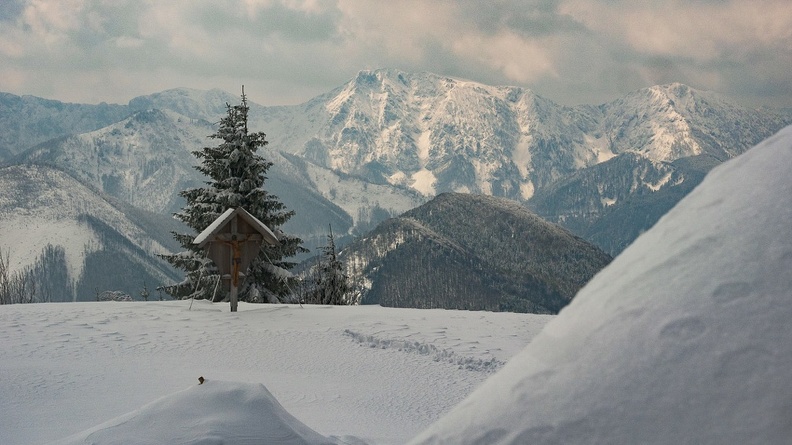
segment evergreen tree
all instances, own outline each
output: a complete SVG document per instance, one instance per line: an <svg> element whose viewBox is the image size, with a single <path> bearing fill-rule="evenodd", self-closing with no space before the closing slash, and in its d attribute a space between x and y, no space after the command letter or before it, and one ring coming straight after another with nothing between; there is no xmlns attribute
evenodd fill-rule
<svg viewBox="0 0 792 445"><path fill-rule="evenodd" d="M175 298L193 298L221 300L227 296L221 289L217 268L205 255L203 251L192 244L193 239L229 208L242 207L279 235L280 246L263 245L258 256L250 266L239 288L239 300L251 302L276 302L284 300L290 293L289 281L294 280L289 271L295 264L287 259L304 250L300 239L283 234L279 228L294 215L278 198L265 190L266 173L272 164L256 152L267 144L264 132L248 132L248 114L249 110L243 88L241 104L235 106L227 105L227 115L220 121L218 131L208 137L219 140L218 146L206 147L193 153L202 163L195 168L209 178L205 187L193 188L180 192L180 196L186 199L186 205L174 216L196 231L194 234L172 234L185 250L179 253L161 256L173 266L186 272L185 281L162 288Z"/></svg>
<svg viewBox="0 0 792 445"><path fill-rule="evenodd" d="M337 256L336 248L332 231L332 226L327 238L327 245L321 248L321 254L314 272L314 284L313 288L309 293L309 302L319 304L340 305L353 303L349 296L352 289L349 282L349 278L345 273L345 269L344 265Z"/></svg>

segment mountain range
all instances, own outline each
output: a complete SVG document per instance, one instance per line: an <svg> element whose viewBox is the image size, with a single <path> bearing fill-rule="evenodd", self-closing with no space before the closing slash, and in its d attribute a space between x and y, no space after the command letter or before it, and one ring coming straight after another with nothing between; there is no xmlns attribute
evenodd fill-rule
<svg viewBox="0 0 792 445"><path fill-rule="evenodd" d="M378 223L414 208L443 192L486 194L513 200L616 255L699 183L710 168L738 155L792 121L792 115L782 110L752 109L738 105L716 94L677 84L654 86L602 105L561 106L524 88L489 85L427 73L411 73L388 69L362 72L341 87L298 105L269 107L250 102L251 130L267 132L269 144L261 153L274 163L267 184L296 215L284 229L303 238L310 249L322 242L330 223L336 233L347 235L342 244L373 229ZM150 215L166 216L180 207L179 190L202 183L191 152L213 142L207 138L228 105L240 102L238 96L217 90L202 91L179 88L132 99L127 105L90 105L68 104L27 96L0 95L0 157L9 165L34 163L58 170L104 200ZM168 229L150 228L160 238ZM3 234L0 246L9 243Z"/></svg>

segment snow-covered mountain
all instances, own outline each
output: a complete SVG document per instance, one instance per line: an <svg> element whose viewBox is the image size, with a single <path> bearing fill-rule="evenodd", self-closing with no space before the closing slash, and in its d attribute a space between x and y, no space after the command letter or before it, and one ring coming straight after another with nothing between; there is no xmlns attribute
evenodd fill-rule
<svg viewBox="0 0 792 445"><path fill-rule="evenodd" d="M711 92L699 91L682 84L675 83L642 89L600 107L604 117L600 127L615 153L636 152L652 160L668 162L691 156L708 155L722 162L737 156L779 130L788 119L783 113L751 109L737 105Z"/></svg>
<svg viewBox="0 0 792 445"><path fill-rule="evenodd" d="M792 125L746 153L712 170L702 183L581 290L575 299L516 357L463 402L410 444L571 444L610 443L782 444L790 441L789 405L792 395L787 373L792 365L792 324L788 323L792 315L792 183L788 176L792 166Z"/></svg>
<svg viewBox="0 0 792 445"><path fill-rule="evenodd" d="M541 313L556 313L569 302L583 285L612 260L598 248L557 225L545 221L512 200L482 195L443 193L421 206L384 222L343 250L340 257L346 264L351 281L358 287L363 303L400 307L460 309Z"/></svg>
<svg viewBox="0 0 792 445"><path fill-rule="evenodd" d="M67 103L30 96L20 96L0 92L0 153L0 162L7 160L33 146L51 139L73 134L77 134L102 128L118 121L129 114L128 106L102 103L98 105L77 104Z"/></svg>
<svg viewBox="0 0 792 445"><path fill-rule="evenodd" d="M346 85L295 108L266 109L262 125L273 130L273 145L302 156L315 163L372 181L409 187L428 197L443 191L486 193L527 202L537 213L594 240L611 253L617 254L701 180L701 169L687 169L676 160L697 157L696 165L708 168L741 153L791 121L788 115L768 110L753 110L732 103L712 93L699 91L678 83L639 90L623 98L600 106L563 107L528 90L511 87L496 87L424 73L412 74L391 70L364 71ZM621 215L630 215L618 233L601 229L603 223Z"/></svg>
<svg viewBox="0 0 792 445"><path fill-rule="evenodd" d="M356 78L339 88L297 107L265 109L261 120L263 127L271 129L273 145L282 150L301 155L317 164L376 182L410 187L428 197L447 191L491 194L519 199L528 199L536 188L558 177L612 155L603 151L605 145L588 144L584 136L585 131L593 131L596 121L580 110L558 106L528 90L512 87L496 87L425 73L412 74L393 70L361 71Z"/></svg>
<svg viewBox="0 0 792 445"><path fill-rule="evenodd" d="M239 96L218 89L214 89L206 91L187 88L176 88L134 98L129 103L130 111L145 111L154 109L171 111L190 118L215 123L226 113L227 105L234 105L239 103Z"/></svg>
<svg viewBox="0 0 792 445"><path fill-rule="evenodd" d="M162 109L149 109L136 112L122 120L99 130L52 140L34 147L16 158L16 162L51 165L66 171L103 193L150 212L169 214L179 209L183 202L177 193L187 188L201 185L206 179L192 167L198 162L191 152L214 142L207 137L215 131L212 123L198 117L225 110L225 104L215 109L210 108L220 94L213 90L202 95L192 90L179 89L132 100L135 105L148 104L162 105ZM348 233L356 226L357 233L390 216L398 214L420 204L423 198L413 190L384 184L376 184L313 164L300 157L266 148L260 153L275 164L269 173L268 186L290 209L294 209L300 216L287 223L286 229L299 235L311 245L314 239L323 239L329 223L342 233ZM191 116L185 116L163 105L164 98L172 98L173 107Z"/></svg>
<svg viewBox="0 0 792 445"><path fill-rule="evenodd" d="M395 70L362 71L345 85L297 106L265 107L251 102L251 129L265 132L270 143L261 153L275 164L269 172L268 186L296 215L284 229L306 240L309 249L322 242L330 224L341 235L361 235L386 218L401 214L444 192L471 192L509 198L525 204L545 219L561 224L615 256L692 189L709 169L744 150L792 120L790 112L746 109L711 93L676 84L645 88L605 105L564 107L523 88L493 86L426 73L408 73ZM43 163L63 170L98 191L150 212L166 215L181 207L178 192L205 180L192 167L196 162L191 152L215 141L206 138L226 111L226 103L238 103L238 96L217 90L203 91L180 88L131 99L129 105L85 107L32 98L16 98L0 101L0 132L10 146L32 148L12 158L14 163ZM57 131L49 131L51 120L58 121ZM48 135L59 137L39 144Z"/></svg>
<svg viewBox="0 0 792 445"><path fill-rule="evenodd" d="M156 259L153 254L166 252L168 242L159 230L168 225L162 219L101 196L81 182L61 171L43 166L22 165L0 168L0 235L0 249L8 256L10 274L33 273L37 282L49 284L51 289L40 289L39 298L70 299L93 299L98 291L118 290L137 296L145 285L150 290L175 278L174 272L163 262Z"/></svg>
<svg viewBox="0 0 792 445"><path fill-rule="evenodd" d="M604 105L567 107L556 104L526 89L513 87L497 87L425 73L407 73L396 70L361 71L356 78L339 88L299 106L262 109L261 125L270 132L273 144L277 149L301 155L321 165L376 181L409 186L427 196L446 191L475 192L528 200L535 191L573 172L604 162L621 153L636 153L653 161L668 162L685 157L707 154L723 161L743 152L784 125L790 118L780 112L749 109L732 103L713 93L697 91L680 83L646 88Z"/></svg>
<svg viewBox="0 0 792 445"><path fill-rule="evenodd" d="M555 182L537 193L527 204L536 212L551 221L561 224L615 256L631 243L639 235L650 227L698 184L709 170L721 162L707 154L684 158L671 162L656 161L634 152L625 152L609 160L586 169L582 169Z"/></svg>
<svg viewBox="0 0 792 445"><path fill-rule="evenodd" d="M264 107L251 102L251 127L268 133L270 156L274 159L273 186L289 195L299 190L292 203L297 208L302 201L325 202L319 207L341 217L330 221L342 232L368 226L367 216L384 209L396 215L442 192L451 191L490 194L527 202L537 213L596 241L614 255L633 240L634 236L611 238L609 232L597 229L605 220L649 209L650 219L634 218L622 233L637 234L647 229L702 178L699 169L689 170L674 161L694 157L705 160L708 168L741 153L792 120L788 113L741 107L713 93L699 91L678 83L642 89L612 102L598 106L563 107L524 88L493 86L426 73L410 73L386 69L362 72L343 86L297 106ZM202 91L179 88L133 99L129 110L163 109L169 117L180 116L184 125L215 122L224 114L226 103L237 103L238 97L218 90ZM178 140L173 143L186 147L177 153L197 149L208 128L199 127L190 141ZM297 233L307 238L322 236L321 227L299 228ZM128 199L151 207L150 192ZM126 169L122 175L129 184L137 174ZM321 220L310 205L307 216L309 221ZM178 135L177 129L151 128L151 135L164 130ZM174 188L164 188L161 193L173 195ZM147 143L157 152L157 139ZM201 180L187 169L191 181ZM662 202L657 211L650 203ZM184 158L173 162L189 165ZM168 171L169 179L180 176ZM130 143L123 139L112 144Z"/></svg>
<svg viewBox="0 0 792 445"><path fill-rule="evenodd" d="M54 140L40 145L25 153L19 160L25 163L47 164L66 170L74 176L107 194L149 211L156 212L168 212L179 207L178 192L196 184L200 177L194 170L195 159L191 152L207 142L206 137L214 131L209 122L187 118L168 110L151 109L137 112L118 122L98 130Z"/></svg>

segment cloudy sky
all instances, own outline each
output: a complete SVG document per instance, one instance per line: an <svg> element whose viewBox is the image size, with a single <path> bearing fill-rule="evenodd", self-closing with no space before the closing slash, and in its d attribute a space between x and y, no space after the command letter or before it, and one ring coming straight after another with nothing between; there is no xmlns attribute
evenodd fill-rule
<svg viewBox="0 0 792 445"><path fill-rule="evenodd" d="M498 85L518 85L563 104L602 103L638 88L675 81L725 94L745 104L792 107L792 5L789 0L242 0L0 0L0 91L87 103L124 103L136 96L181 86L202 89L219 88L236 93L243 83L252 101L267 105L300 103L343 84L363 69L396 68L408 71L426 71Z"/></svg>

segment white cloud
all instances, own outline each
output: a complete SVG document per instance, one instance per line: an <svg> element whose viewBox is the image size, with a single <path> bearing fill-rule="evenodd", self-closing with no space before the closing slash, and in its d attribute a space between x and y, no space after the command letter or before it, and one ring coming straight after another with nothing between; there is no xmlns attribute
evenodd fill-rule
<svg viewBox="0 0 792 445"><path fill-rule="evenodd" d="M340 85L361 69L391 67L463 77L488 83L523 85L564 104L604 101L649 84L679 81L698 87L742 94L746 100L762 103L771 100L790 106L792 92L782 86L791 84L792 11L787 0L680 1L572 0L425 1L411 0L376 2L365 0L187 0L163 2L128 0L18 0L0 15L0 91L35 94L73 101L126 101L132 97L176 86L235 89L243 82L253 91L259 90L266 103L296 103ZM116 77L111 86L96 85L107 76Z"/></svg>
<svg viewBox="0 0 792 445"><path fill-rule="evenodd" d="M554 65L550 39L527 39L513 32L507 31L502 31L492 36L476 34L467 35L455 41L453 48L456 54L465 59L479 61L504 75L506 79L519 83L531 83L547 76L558 77Z"/></svg>
<svg viewBox="0 0 792 445"><path fill-rule="evenodd" d="M792 12L788 0L736 0L718 1L698 0L692 1L672 0L651 2L575 0L561 0L559 12L568 15L588 28L596 42L617 54L613 57L614 67L631 72L637 87L676 81L733 95L755 105L763 104L789 106L792 101L791 88L778 87L792 83L792 73L782 67L792 66Z"/></svg>
<svg viewBox="0 0 792 445"><path fill-rule="evenodd" d="M403 60L407 63L422 63L426 56L426 41L439 39L451 41L448 37L464 31L455 27L453 21L454 7L446 1L428 2L412 0L373 3L366 0L340 0L339 7L344 14L341 24L346 46L356 55L386 60Z"/></svg>
<svg viewBox="0 0 792 445"><path fill-rule="evenodd" d="M562 2L559 11L580 21L593 30L611 39L621 40L635 50L649 54L673 57L690 57L698 59L710 59L722 56L736 47L752 47L758 45L773 45L778 42L792 40L792 8L787 0L734 0L722 2L683 1L677 0L650 2L596 2L589 0L569 0Z"/></svg>
<svg viewBox="0 0 792 445"><path fill-rule="evenodd" d="M69 32L79 28L80 23L79 16L82 11L82 5L80 1L60 1L48 2L44 0L34 0L23 11L24 24L29 30L33 39L31 43L36 43L51 46L67 42Z"/></svg>

